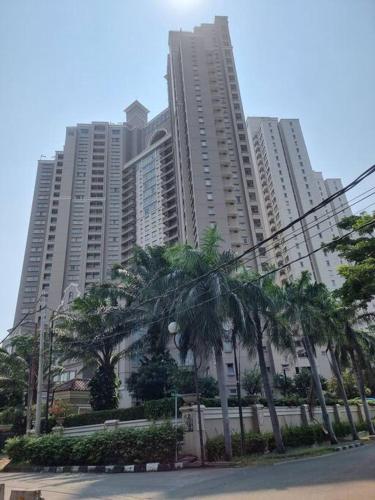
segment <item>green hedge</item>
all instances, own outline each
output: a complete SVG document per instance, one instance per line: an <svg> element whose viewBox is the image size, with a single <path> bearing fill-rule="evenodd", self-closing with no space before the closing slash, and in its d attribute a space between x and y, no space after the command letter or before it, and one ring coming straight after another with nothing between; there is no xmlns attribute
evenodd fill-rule
<svg viewBox="0 0 375 500"><path fill-rule="evenodd" d="M165 463L175 461L176 440L180 441L182 436L182 429L175 429L171 424L167 423L160 426L154 426L144 429L128 429L113 431L104 431L88 436L73 438L51 435L44 436L37 438L23 436L11 438L5 443L5 451L13 463L21 462L44 466L57 465L105 465L130 464L152 462L160 462Z"/></svg>
<svg viewBox="0 0 375 500"><path fill-rule="evenodd" d="M136 406L131 408L97 411L79 415L72 415L65 418L63 425L65 427L71 427L104 423L107 420L112 420L116 419L122 421L136 420L145 418L144 406Z"/></svg>
<svg viewBox="0 0 375 500"><path fill-rule="evenodd" d="M245 433L245 454L264 453L268 448L272 435L268 434L251 433ZM210 461L218 461L224 459L225 455L225 449L223 436L222 435L209 439L208 439L206 444L207 458ZM232 436L232 443L233 455L236 456L240 455L240 434L235 432Z"/></svg>
<svg viewBox="0 0 375 500"><path fill-rule="evenodd" d="M164 398L162 399L152 400L144 402L144 414L146 419L151 420L155 420L169 418L174 418L175 414L175 398ZM178 414L179 416L179 408L183 405L183 400L180 398L177 399Z"/></svg>
<svg viewBox="0 0 375 500"><path fill-rule="evenodd" d="M320 425L309 425L311 426L291 427L287 427L282 429L283 440L286 447L310 446L316 443L321 443L327 440L327 436L324 433ZM246 433L245 438L245 454L259 453L263 453L267 450L271 451L275 449L275 442L272 433L257 434L253 433ZM207 454L208 460L215 461L224 459L224 440L222 435L207 440ZM350 426L346 421L338 424L332 424L337 437L344 437L350 434ZM240 455L240 433L232 434L233 455ZM361 423L356 426L358 430L366 430L366 425Z"/></svg>
<svg viewBox="0 0 375 500"><path fill-rule="evenodd" d="M302 398L297 396L292 395L284 397L276 398L275 397L274 402L275 406L287 406L289 407L300 406L307 403L306 398ZM207 407L220 407L221 403L219 398L202 398L201 402ZM238 407L238 401L236 397L229 397L228 400L228 407ZM250 406L255 403L250 399L252 398L244 397L241 399L243 407ZM339 399L327 398L326 402L328 406L329 405L340 403ZM258 399L258 403L266 407L268 406L266 398L260 397Z"/></svg>

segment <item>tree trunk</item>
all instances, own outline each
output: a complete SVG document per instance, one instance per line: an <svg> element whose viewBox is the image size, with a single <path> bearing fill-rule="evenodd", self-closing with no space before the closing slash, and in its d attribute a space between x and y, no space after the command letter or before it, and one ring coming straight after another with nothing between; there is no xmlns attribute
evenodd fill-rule
<svg viewBox="0 0 375 500"><path fill-rule="evenodd" d="M347 396L345 389L343 378L341 372L335 352L333 347L330 342L328 346L329 349L333 371L337 381L338 385L343 401L349 424L351 429L351 433L354 441L359 439L359 438L350 408Z"/></svg>
<svg viewBox="0 0 375 500"><path fill-rule="evenodd" d="M275 406L274 404L272 391L268 376L267 368L265 360L263 347L262 336L259 329L257 335L257 350L260 370L262 378L263 386L268 405L273 433L275 439L276 449L279 453L285 453L285 448L282 437L281 431ZM259 322L259 328L261 328L260 321Z"/></svg>
<svg viewBox="0 0 375 500"><path fill-rule="evenodd" d="M201 415L200 396L199 390L198 371L197 360L195 352L193 351L194 374L194 381L197 401L198 417L198 425L200 444L201 464L202 468L205 464L205 451L203 441L202 419Z"/></svg>
<svg viewBox="0 0 375 500"><path fill-rule="evenodd" d="M223 360L222 351L215 349L215 353L216 367L219 389L219 393L221 401L222 414L224 439L225 447L225 455L227 460L232 460L232 447L230 427L229 423L228 406L227 390L225 382L224 364Z"/></svg>
<svg viewBox="0 0 375 500"><path fill-rule="evenodd" d="M357 384L362 402L365 414L365 418L368 431L370 435L375 435L374 425L372 424L370 412L366 397L365 390L365 384L363 375L361 367L358 362L353 349L350 349L349 353L355 372L357 380Z"/></svg>
<svg viewBox="0 0 375 500"><path fill-rule="evenodd" d="M237 351L236 338L233 334L232 341L233 348L234 354L234 360L236 379L236 384L237 394L239 413L240 428L241 438L241 457L244 453L245 449L245 434L243 417L242 406L241 390L240 383L240 376L237 355Z"/></svg>
<svg viewBox="0 0 375 500"><path fill-rule="evenodd" d="M330 438L331 444L337 444L338 442L333 429L328 413L321 384L320 378L317 367L314 353L308 336L304 335L303 340L306 351L309 361L311 369L312 376L317 397L319 401L321 408L323 420Z"/></svg>

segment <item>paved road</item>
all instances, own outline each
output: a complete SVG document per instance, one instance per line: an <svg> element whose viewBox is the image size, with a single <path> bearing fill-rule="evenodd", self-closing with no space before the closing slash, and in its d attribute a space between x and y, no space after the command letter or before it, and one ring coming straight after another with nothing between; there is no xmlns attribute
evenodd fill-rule
<svg viewBox="0 0 375 500"><path fill-rule="evenodd" d="M200 499L237 500L241 499L260 500L353 500L375 500L375 444L321 457L274 465L229 469L184 470L177 472L122 474L26 474L4 473L0 474L0 483L5 482L7 490L5 498L9 498L10 489L18 487L24 489L41 488L45 500L89 499L123 500L168 499Z"/></svg>

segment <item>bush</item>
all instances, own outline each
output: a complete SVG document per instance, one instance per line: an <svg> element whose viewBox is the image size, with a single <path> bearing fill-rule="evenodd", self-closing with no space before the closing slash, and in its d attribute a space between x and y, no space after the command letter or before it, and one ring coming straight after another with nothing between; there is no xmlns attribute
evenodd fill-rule
<svg viewBox="0 0 375 500"><path fill-rule="evenodd" d="M12 431L6 432L1 431L0 434L0 451L1 453L3 449L6 441L14 436L14 434Z"/></svg>
<svg viewBox="0 0 375 500"><path fill-rule="evenodd" d="M130 408L122 409L97 411L89 413L78 415L73 415L65 418L64 423L63 422L64 427L70 427L88 425L98 424L103 423L107 420L111 420L116 419L121 421L125 421L141 419L145 418L144 411L144 406L136 406Z"/></svg>
<svg viewBox="0 0 375 500"><path fill-rule="evenodd" d="M107 465L128 464L152 462L171 462L175 459L176 440L181 439L181 429L175 429L171 424L167 423L162 425L143 429L130 429L118 430L113 432L105 431L88 436L78 438L63 437L54 435L44 436L38 438L30 437L20 437L8 439L4 449L13 462L27 462L33 465L47 466L52 465Z"/></svg>
<svg viewBox="0 0 375 500"><path fill-rule="evenodd" d="M312 426L291 427L283 428L282 431L283 440L286 447L310 446L316 443L320 443L326 440L325 436L320 425L310 425ZM248 455L258 453L263 453L268 450L272 451L276 448L273 433L265 433L261 434L253 433L245 433L245 454ZM225 454L224 439L222 435L207 440L207 458L211 461L216 461L224 459ZM233 456L240 455L240 434L235 432L232 436ZM343 435L347 435L350 431L345 432L345 423L342 428Z"/></svg>
<svg viewBox="0 0 375 500"><path fill-rule="evenodd" d="M146 401L144 405L144 414L146 419L151 420L156 420L160 419L173 418L175 415L175 398L162 398L162 399ZM183 399L179 398L177 399L178 413L180 407L183 403Z"/></svg>
<svg viewBox="0 0 375 500"><path fill-rule="evenodd" d="M264 453L268 448L268 443L270 438L270 434L260 434L251 432L245 434L245 454ZM222 435L207 440L206 448L207 452L207 459L210 461L216 461L224 459L225 453L224 439ZM233 455L236 456L240 455L241 445L241 437L239 433L234 433L232 436L232 443Z"/></svg>
<svg viewBox="0 0 375 500"><path fill-rule="evenodd" d="M13 407L9 407L0 412L0 424L15 424L20 417L23 417L23 411L21 408Z"/></svg>
<svg viewBox="0 0 375 500"><path fill-rule="evenodd" d="M178 393L183 394L196 393L195 387L194 374L192 370L183 367L179 367L175 369L172 379L172 385L174 389ZM218 382L213 377L209 376L203 377L198 377L198 381L199 391L202 397L212 398L218 395Z"/></svg>

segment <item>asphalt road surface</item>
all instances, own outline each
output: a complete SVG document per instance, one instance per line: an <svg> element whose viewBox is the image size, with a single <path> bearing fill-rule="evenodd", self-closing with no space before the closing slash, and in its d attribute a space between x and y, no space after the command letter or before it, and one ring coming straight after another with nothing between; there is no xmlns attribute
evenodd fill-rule
<svg viewBox="0 0 375 500"><path fill-rule="evenodd" d="M319 457L271 465L240 468L207 469L203 470L192 469L175 472L115 474L50 474L0 473L0 483L6 483L5 500L8 500L11 489L41 489L44 500L91 499L124 500L165 499L221 499L236 500L240 499L261 500L316 500L375 500L375 444L369 444L363 447Z"/></svg>

